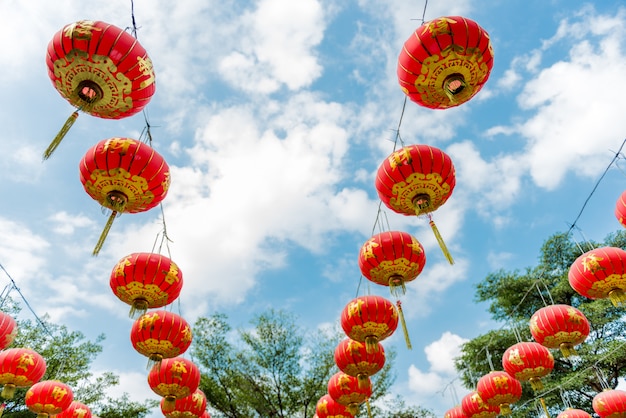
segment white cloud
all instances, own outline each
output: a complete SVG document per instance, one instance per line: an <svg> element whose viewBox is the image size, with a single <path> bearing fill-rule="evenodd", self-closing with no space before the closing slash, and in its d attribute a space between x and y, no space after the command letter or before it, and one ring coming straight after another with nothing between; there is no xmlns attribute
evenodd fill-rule
<svg viewBox="0 0 626 418"><path fill-rule="evenodd" d="M34 282L46 264L45 258L43 253L49 247L49 243L46 239L30 230L26 225L8 220L4 218L0 218L0 249L0 261L7 272L17 281L22 284Z"/></svg>
<svg viewBox="0 0 626 418"><path fill-rule="evenodd" d="M52 228L54 232L63 235L72 235L77 228L81 228L94 226L96 222L82 214L72 215L65 211L61 211L56 213L48 219L54 223Z"/></svg>

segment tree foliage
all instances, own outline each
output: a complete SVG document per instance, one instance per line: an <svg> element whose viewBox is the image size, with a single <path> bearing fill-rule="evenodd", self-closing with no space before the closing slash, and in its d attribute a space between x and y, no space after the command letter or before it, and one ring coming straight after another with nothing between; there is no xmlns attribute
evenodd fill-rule
<svg viewBox="0 0 626 418"><path fill-rule="evenodd" d="M555 367L551 374L542 379L546 388L539 393L534 393L528 384L524 383L523 397L513 408L513 417L524 417L537 416L537 401L542 397L554 415L565 409L564 402L569 402L575 408L592 411L591 403L594 396L606 386L616 388L619 378L626 374L626 324L623 319L624 309L615 307L607 300L591 300L581 296L572 289L567 279L569 268L578 256L594 248L609 246L626 248L626 233L622 231L609 235L602 243L590 242L578 245L569 234L558 233L548 238L542 246L538 264L521 272L501 270L490 274L476 286L476 301L489 303L489 311L494 319L503 323L502 328L482 334L463 345L461 356L455 362L465 385L473 390L478 379L489 371L502 369L501 359L505 349L521 340L532 341L529 326L529 319L535 311L549 304L565 304L573 306L582 311L590 322L591 332L586 341L576 348L579 356L564 358L559 350L552 350L555 360Z"/></svg>

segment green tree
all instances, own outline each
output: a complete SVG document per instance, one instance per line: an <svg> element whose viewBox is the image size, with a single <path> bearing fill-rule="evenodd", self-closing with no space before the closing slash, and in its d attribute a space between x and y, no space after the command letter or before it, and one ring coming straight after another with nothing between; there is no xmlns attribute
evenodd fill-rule
<svg viewBox="0 0 626 418"><path fill-rule="evenodd" d="M548 238L543 244L537 266L514 272L501 270L490 274L476 287L476 301L489 303L489 311L494 319L504 325L500 328L479 336L464 344L461 356L454 362L467 388L475 388L476 381L491 370L491 364L495 370L502 370L501 358L506 349L520 340L532 341L529 326L529 320L533 313L547 304L565 304L573 306L582 311L590 322L591 332L586 341L577 347L578 356L565 358L559 350L553 350L555 366L551 374L543 379L545 389L535 394L526 382L521 400L513 406L513 417L523 417L538 416L537 405L542 398L548 406L551 413L555 414L564 409L564 402L569 402L575 408L592 411L591 403L594 396L607 385L615 389L619 378L626 374L626 324L623 319L624 309L615 307L607 300L591 300L581 296L572 289L567 278L570 266L580 255L594 248L606 246L626 248L626 233L621 231L610 235L602 243L592 242L577 245L568 234L558 233Z"/></svg>

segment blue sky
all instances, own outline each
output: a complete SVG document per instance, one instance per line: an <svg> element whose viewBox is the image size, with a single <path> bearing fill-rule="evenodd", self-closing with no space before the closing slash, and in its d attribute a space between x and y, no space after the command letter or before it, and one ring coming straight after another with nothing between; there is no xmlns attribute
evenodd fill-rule
<svg viewBox="0 0 626 418"><path fill-rule="evenodd" d="M358 250L372 233L379 203L373 180L379 164L391 152L404 98L396 79L396 60L403 43L419 25L425 2L393 0L267 0L247 1L187 0L183 2L135 0L138 37L155 64L157 91L147 108L156 150L166 158L172 171L171 189L163 204L172 258L182 269L185 281L179 310L189 320L218 311L228 313L235 327L246 327L251 317L271 306L295 312L309 333L337 322L342 309L356 294L359 281ZM408 101L400 131L405 144L424 143L446 150L457 168L457 184L452 197L434 216L456 263L451 267L442 256L425 220L385 212L391 228L411 233L426 247L427 265L402 300L414 348L407 352L400 332L386 342L398 349L396 393L442 414L455 403L447 384L456 380L451 360L461 342L499 325L491 322L484 306L473 303L473 286L494 268L520 269L535 264L542 241L552 233L567 230L624 138L626 51L626 2L611 0L593 3L571 0L430 0L425 20L458 14L477 21L491 36L495 56L491 77L481 92L465 105L444 111L428 110ZM54 90L45 71L45 50L52 35L66 24L82 19L101 20L124 28L131 25L130 0L27 2L7 0L0 3L0 179L0 261L38 312L91 336L104 332L109 337L95 367L120 373L123 389L138 397L154 396L145 382L145 360L130 347L127 308L112 295L107 283L112 266L126 254L150 250L161 229L158 210L118 218L99 257L90 254L105 221L99 206L86 195L78 178L78 162L90 146L113 135L138 138L145 125L142 114L114 122L82 114L50 161L41 162L41 154L73 109ZM624 185L623 163L618 163L601 182L578 222L577 239L599 239L620 228L612 212ZM387 288L361 286L361 291L388 296Z"/></svg>

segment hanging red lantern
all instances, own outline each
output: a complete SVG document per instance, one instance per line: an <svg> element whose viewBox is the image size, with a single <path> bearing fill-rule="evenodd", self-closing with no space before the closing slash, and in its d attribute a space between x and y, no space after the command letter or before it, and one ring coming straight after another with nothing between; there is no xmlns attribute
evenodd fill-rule
<svg viewBox="0 0 626 418"><path fill-rule="evenodd" d="M498 407L501 415L511 415L510 404L519 401L522 395L522 387L520 382L507 373L502 371L493 371L480 378L477 384L476 390L482 400L491 406Z"/></svg>
<svg viewBox="0 0 626 418"><path fill-rule="evenodd" d="M374 375L384 367L385 359L384 347L378 343L378 348L369 353L365 344L348 338L340 342L336 348L334 353L335 363L341 371L351 376L357 377L362 388L366 387L370 376Z"/></svg>
<svg viewBox="0 0 626 418"><path fill-rule="evenodd" d="M359 406L368 401L372 394L372 387L371 380L367 377L367 384L363 385L359 382L358 378L354 377L340 371L332 376L328 383L328 395L334 400L340 404L346 406L349 412L354 415L358 414Z"/></svg>
<svg viewBox="0 0 626 418"><path fill-rule="evenodd" d="M54 416L54 418L92 418L92 414L90 408L86 405L80 402L76 401L72 401L69 407L63 411L59 414Z"/></svg>
<svg viewBox="0 0 626 418"><path fill-rule="evenodd" d="M135 38L124 30L113 25L98 21L82 20L65 26L55 34L48 46L46 59L49 76L55 88L70 104L78 109L70 117L44 153L44 158L48 158L59 144L78 116L79 110L101 118L110 119L120 119L136 114L148 104L155 91L155 75L152 62L144 49Z"/></svg>
<svg viewBox="0 0 626 418"><path fill-rule="evenodd" d="M420 242L414 237L406 232L396 231L387 231L373 236L361 247L358 262L362 274L369 280L377 284L389 287L392 295L398 296L406 292L405 284L416 279L423 269L426 261L424 249Z"/></svg>
<svg viewBox="0 0 626 418"><path fill-rule="evenodd" d="M462 409L465 415L469 418L496 418L500 411L499 406L493 406L486 403L476 391L472 391L462 399Z"/></svg>
<svg viewBox="0 0 626 418"><path fill-rule="evenodd" d="M624 191L617 200L615 210L615 216L620 224L624 227L626 228L626 191Z"/></svg>
<svg viewBox="0 0 626 418"><path fill-rule="evenodd" d="M354 299L345 306L341 314L341 325L344 331L349 338L366 344L367 349L370 353L378 348L378 343L393 334L397 327L398 323L398 314L393 304L388 300L379 296L370 295L368 296L361 296Z"/></svg>
<svg viewBox="0 0 626 418"><path fill-rule="evenodd" d="M530 320L530 330L533 337L537 342L545 347L555 349L559 347L565 358L576 353L573 347L585 341L590 331L590 326L588 320L581 311L571 306L562 304L557 304L544 307L536 311L532 316Z"/></svg>
<svg viewBox="0 0 626 418"><path fill-rule="evenodd" d="M69 407L73 400L73 393L69 386L59 381L53 380L46 380L34 384L26 393L25 398L25 404L30 411L37 414L37 418L47 418L61 413Z"/></svg>
<svg viewBox="0 0 626 418"><path fill-rule="evenodd" d="M208 411L206 411L199 417L202 418L211 418L211 417Z"/></svg>
<svg viewBox="0 0 626 418"><path fill-rule="evenodd" d="M192 332L187 322L180 316L174 313L162 310L158 310L149 312L141 316L133 324L130 337L133 347L141 354L147 357L153 362L159 363L163 358L172 358L181 355L187 350L191 343L192 339Z"/></svg>
<svg viewBox="0 0 626 418"><path fill-rule="evenodd" d="M316 414L318 418L353 418L354 414L349 411L347 407L334 400L329 394L324 394L318 401L316 405Z"/></svg>
<svg viewBox="0 0 626 418"><path fill-rule="evenodd" d="M588 413L584 411L579 409L567 408L566 410L560 413L557 417L558 418L592 418L592 416Z"/></svg>
<svg viewBox="0 0 626 418"><path fill-rule="evenodd" d="M550 373L554 367L554 358L548 349L536 342L520 342L508 348L504 353L502 359L503 368L511 376L521 381L529 381L533 390L537 391L543 389L543 385L540 379Z"/></svg>
<svg viewBox="0 0 626 418"><path fill-rule="evenodd" d="M425 214L429 216L429 223L445 256L452 265L453 260L434 222L431 217L431 213L436 210L448 200L452 193L456 184L455 169L450 157L440 149L426 145L410 145L395 151L386 159L378 169L375 184L376 189L381 200L387 207L396 212L408 216Z"/></svg>
<svg viewBox="0 0 626 418"><path fill-rule="evenodd" d="M38 382L44 376L46 369L46 363L43 357L38 353L33 350L25 348L11 348L0 352L0 384L4 385L1 395L4 399L9 399L13 398L16 388L24 388L29 387Z"/></svg>
<svg viewBox="0 0 626 418"><path fill-rule="evenodd" d="M200 382L200 372L197 366L192 362L182 357L173 357L175 358L163 359L159 365L154 365L148 375L148 383L152 390L158 395L164 397L164 401L168 406L173 406L176 400L192 395L198 387Z"/></svg>
<svg viewBox="0 0 626 418"><path fill-rule="evenodd" d="M488 33L473 20L458 16L441 17L425 23L418 28L404 44L398 59L397 73L400 85L405 94L417 104L434 109L442 109L457 106L469 100L480 91L488 79L493 65L493 50Z"/></svg>
<svg viewBox="0 0 626 418"><path fill-rule="evenodd" d="M14 318L10 315L0 311L0 350L3 350L11 344L14 340L17 334L17 324Z"/></svg>
<svg viewBox="0 0 626 418"><path fill-rule="evenodd" d="M161 410L165 417L170 418L199 418L206 412L207 402L205 394L199 389L197 389L189 396L176 400L173 406L163 398L160 404Z"/></svg>
<svg viewBox="0 0 626 418"><path fill-rule="evenodd" d="M173 302L180 294L183 283L183 275L178 266L169 258L159 254L151 253L133 253L123 258L114 266L110 278L110 286L116 296L122 301L131 305L130 316L134 317L135 313L144 314L148 308L160 308Z"/></svg>
<svg viewBox="0 0 626 418"><path fill-rule="evenodd" d="M133 139L117 137L101 141L88 150L79 165L80 179L86 192L96 201L112 212L93 252L95 256L100 250L116 216L122 213L136 213L146 211L158 205L166 196L170 182L170 174L168 165L158 153L148 145Z"/></svg>
<svg viewBox="0 0 626 418"><path fill-rule="evenodd" d="M590 299L598 299L609 298L615 307L626 304L626 252L620 248L612 247L601 247L587 252L578 257L570 267L568 275L568 279L571 286L576 292Z"/></svg>
<svg viewBox="0 0 626 418"><path fill-rule="evenodd" d="M444 415L444 418L468 418L468 417L463 410L462 406L458 405L453 408L449 409Z"/></svg>
<svg viewBox="0 0 626 418"><path fill-rule="evenodd" d="M597 394L593 399L592 406L595 412L602 418L622 418L626 417L626 391L611 389L607 389Z"/></svg>

